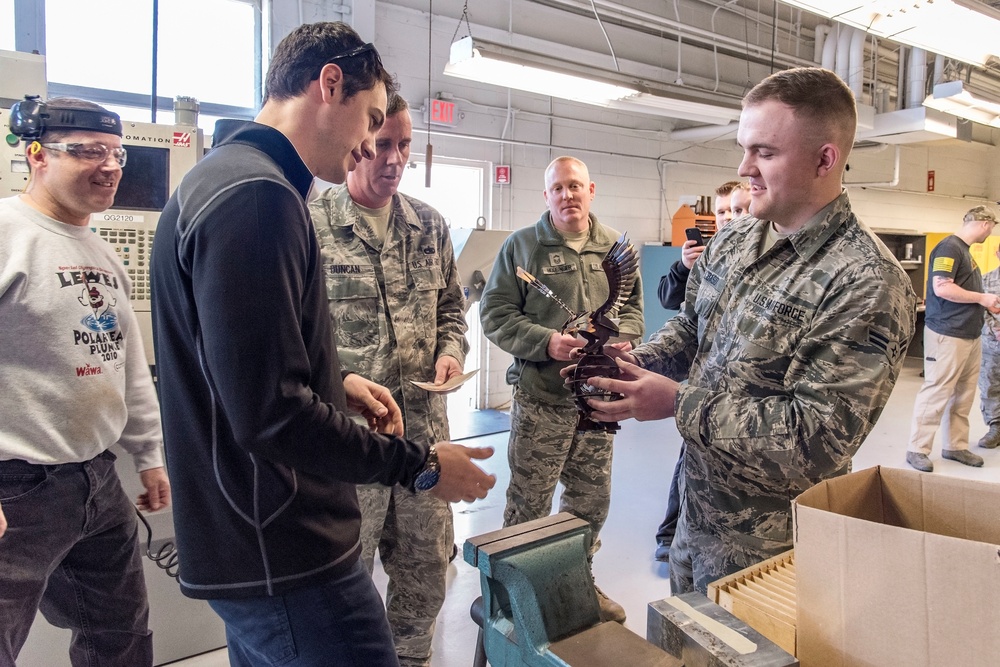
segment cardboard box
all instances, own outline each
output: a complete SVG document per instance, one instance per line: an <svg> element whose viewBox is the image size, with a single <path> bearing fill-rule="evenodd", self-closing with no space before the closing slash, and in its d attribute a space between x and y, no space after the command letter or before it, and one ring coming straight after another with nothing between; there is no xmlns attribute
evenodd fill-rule
<svg viewBox="0 0 1000 667"><path fill-rule="evenodd" d="M1000 660L1000 510L1000 485L898 469L875 467L821 483L798 497L793 504L797 596L797 654L804 667L835 667L843 665L928 667L997 665Z"/></svg>

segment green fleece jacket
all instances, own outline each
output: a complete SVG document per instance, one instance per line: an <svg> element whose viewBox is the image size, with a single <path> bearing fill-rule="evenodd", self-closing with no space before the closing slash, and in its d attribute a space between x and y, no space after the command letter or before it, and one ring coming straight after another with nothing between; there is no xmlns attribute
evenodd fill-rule
<svg viewBox="0 0 1000 667"><path fill-rule="evenodd" d="M606 301L610 290L600 262L620 234L600 224L591 213L589 239L580 254L567 246L546 212L535 225L514 232L502 246L483 294L480 311L483 330L488 339L515 358L507 373L507 382L537 399L556 404L567 403L572 399L558 371L570 363L551 359L546 351L552 332L561 329L569 316L559 306L516 276L518 265L536 276L570 307L578 311L593 311ZM621 336L640 339L643 333L641 283L637 276L632 293L618 314Z"/></svg>

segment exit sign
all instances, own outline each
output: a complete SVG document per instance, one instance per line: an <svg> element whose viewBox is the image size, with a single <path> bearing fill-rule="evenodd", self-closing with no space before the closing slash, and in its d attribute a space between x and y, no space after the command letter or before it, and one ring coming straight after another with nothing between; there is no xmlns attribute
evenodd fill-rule
<svg viewBox="0 0 1000 667"><path fill-rule="evenodd" d="M454 102L438 99L425 100L425 104L424 121L437 125L456 126L461 115Z"/></svg>

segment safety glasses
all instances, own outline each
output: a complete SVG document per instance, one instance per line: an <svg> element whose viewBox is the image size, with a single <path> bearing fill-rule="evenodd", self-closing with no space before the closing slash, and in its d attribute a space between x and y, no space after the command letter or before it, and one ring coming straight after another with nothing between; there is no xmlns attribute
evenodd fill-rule
<svg viewBox="0 0 1000 667"><path fill-rule="evenodd" d="M373 43L368 43L350 50L344 53L333 56L317 69L311 80L318 79L324 66L339 60L344 60L370 53L379 69L384 69L380 56Z"/></svg>
<svg viewBox="0 0 1000 667"><path fill-rule="evenodd" d="M67 153L77 158L93 162L104 163L110 154L121 168L125 166L127 158L126 148L112 148L100 143L42 143L43 148Z"/></svg>

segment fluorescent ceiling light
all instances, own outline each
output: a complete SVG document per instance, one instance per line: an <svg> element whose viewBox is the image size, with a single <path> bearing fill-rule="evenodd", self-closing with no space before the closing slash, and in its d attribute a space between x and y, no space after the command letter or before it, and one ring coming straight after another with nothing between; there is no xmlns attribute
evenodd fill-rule
<svg viewBox="0 0 1000 667"><path fill-rule="evenodd" d="M719 106L691 99L653 94L645 90L645 86L616 82L609 79L589 76L508 54L501 48L488 48L468 36L452 44L449 62L445 67L444 74L474 81L625 111L718 124L726 124L739 118L740 109Z"/></svg>
<svg viewBox="0 0 1000 667"><path fill-rule="evenodd" d="M962 81L958 80L934 85L933 93L926 98L923 105L937 110L993 127L1000 128L1000 104L975 97L972 93L965 90Z"/></svg>
<svg viewBox="0 0 1000 667"><path fill-rule="evenodd" d="M627 111L668 116L674 118L718 125L727 125L731 122L739 119L740 109L716 106L696 101L691 101L647 93L640 93L620 100L614 100L602 105L609 108Z"/></svg>
<svg viewBox="0 0 1000 667"><path fill-rule="evenodd" d="M968 1L938 0L783 0L785 3L858 28L876 36L923 49L971 64L985 66L1000 49L1000 22L994 14L976 11L965 5L975 6Z"/></svg>

